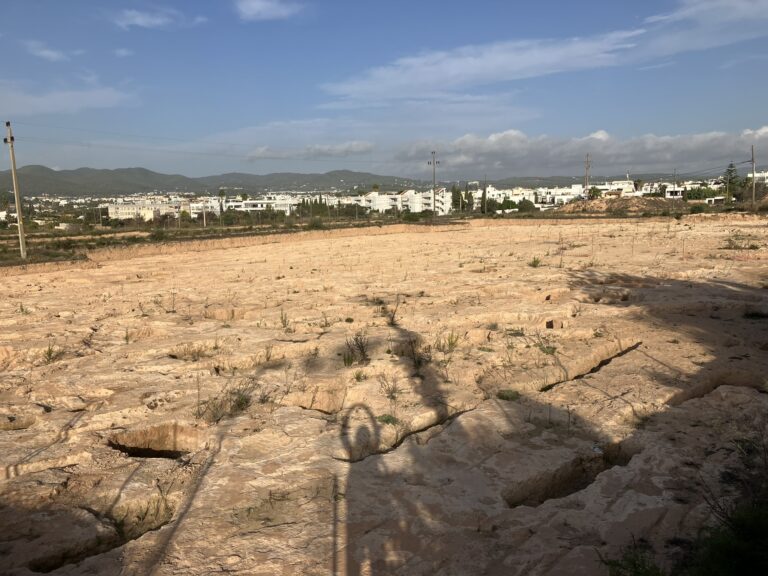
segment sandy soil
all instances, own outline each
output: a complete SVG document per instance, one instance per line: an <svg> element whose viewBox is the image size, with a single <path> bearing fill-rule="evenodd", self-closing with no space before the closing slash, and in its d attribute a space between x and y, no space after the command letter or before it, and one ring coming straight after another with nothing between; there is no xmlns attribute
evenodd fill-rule
<svg viewBox="0 0 768 576"><path fill-rule="evenodd" d="M2 574L391 574L605 574L597 553L610 558L634 541L644 540L667 567L684 553L686 541L713 517L704 497L732 498L734 484L724 481L742 468L737 442L766 434L768 346L768 230L765 219L701 216L673 220L477 222L432 230L420 226L329 232L95 253L87 263L3 271L0 332L0 569Z"/></svg>

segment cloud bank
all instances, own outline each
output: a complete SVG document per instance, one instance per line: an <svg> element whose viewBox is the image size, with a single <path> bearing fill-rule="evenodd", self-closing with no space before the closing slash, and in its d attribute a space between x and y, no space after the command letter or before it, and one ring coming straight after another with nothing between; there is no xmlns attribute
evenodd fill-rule
<svg viewBox="0 0 768 576"><path fill-rule="evenodd" d="M574 175L582 174L586 154L590 153L594 174L673 172L717 175L723 171L729 162L742 162L750 158L750 146L757 143L764 149L768 144L768 126L754 130L750 129L738 133L716 132L662 136L651 134L625 139L613 137L605 131L599 130L585 137L563 138L545 136L530 136L518 130L509 130L484 136L469 133L449 142L419 142L405 146L396 152L396 158L408 174L429 172L425 162L432 150L438 150L443 175L451 177L481 177L485 173L494 178L509 176Z"/></svg>

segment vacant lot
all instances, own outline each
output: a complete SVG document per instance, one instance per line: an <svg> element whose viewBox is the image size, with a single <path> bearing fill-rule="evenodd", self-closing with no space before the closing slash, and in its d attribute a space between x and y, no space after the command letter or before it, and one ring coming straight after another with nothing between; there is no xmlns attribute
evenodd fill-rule
<svg viewBox="0 0 768 576"><path fill-rule="evenodd" d="M281 574L607 574L598 557L617 558L628 545L642 540L661 565L671 566L703 524L714 521L712 503L733 498L746 463L738 447L765 436L768 395L764 394L768 360L768 227L757 217L698 217L660 220L475 222L440 229L397 227L95 252L83 263L3 271L0 311L0 572L4 574Z"/></svg>

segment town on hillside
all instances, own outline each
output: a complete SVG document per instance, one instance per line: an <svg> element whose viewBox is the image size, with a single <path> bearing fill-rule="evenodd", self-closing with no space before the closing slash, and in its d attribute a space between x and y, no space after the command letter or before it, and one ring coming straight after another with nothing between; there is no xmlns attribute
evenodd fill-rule
<svg viewBox="0 0 768 576"><path fill-rule="evenodd" d="M517 212L554 210L574 201L601 198L653 197L709 205L726 204L734 198L733 187L726 172L722 177L704 180L667 180L645 181L629 178L602 182L573 184L569 186L515 187L501 187L477 181L419 190L383 191L375 184L370 191L359 191L355 194L344 194L337 191L286 191L250 194L241 187L221 187L216 195L200 195L189 192L164 191L107 197L81 197L59 196L54 192L26 197L24 201L29 213L30 225L68 230L84 222L99 224L131 221L148 222L161 220L196 221L206 224L208 219L220 219L227 215L248 214L259 217L264 214L336 216L357 216L368 213L421 214L428 213L442 216L457 212L466 213L505 214ZM16 220L14 206L8 197L0 207L0 226L13 225ZM755 182L763 188L768 182L768 170L754 173ZM75 213L74 222L60 218L66 212Z"/></svg>

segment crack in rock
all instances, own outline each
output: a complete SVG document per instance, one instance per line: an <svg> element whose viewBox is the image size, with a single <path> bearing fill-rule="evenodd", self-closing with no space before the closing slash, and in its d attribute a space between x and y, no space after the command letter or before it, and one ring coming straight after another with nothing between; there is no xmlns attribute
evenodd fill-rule
<svg viewBox="0 0 768 576"><path fill-rule="evenodd" d="M608 365L614 360L623 356L637 349L642 345L642 340L628 347L609 357L602 360L596 365L588 371L570 378L552 383L542 387L538 390L541 392L547 392L553 389L557 386L566 382L582 379L588 375L597 373L603 368Z"/></svg>

